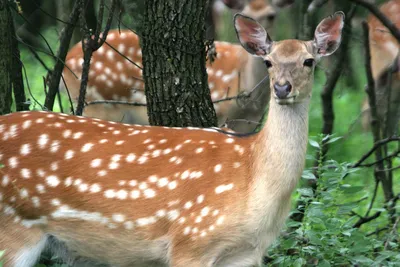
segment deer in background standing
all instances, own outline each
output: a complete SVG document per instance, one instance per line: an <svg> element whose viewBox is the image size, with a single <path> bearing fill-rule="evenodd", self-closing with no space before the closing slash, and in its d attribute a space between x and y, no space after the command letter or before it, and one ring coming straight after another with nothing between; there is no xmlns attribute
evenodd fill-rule
<svg viewBox="0 0 400 267"><path fill-rule="evenodd" d="M378 119L382 122L384 127L387 125L387 135L393 135L398 131L400 115L400 44L396 39L389 31L376 17L371 14L368 19L369 33L369 40L371 55L371 66L373 78L375 81L375 86L376 102L378 114ZM392 0L385 3L380 7L380 11L400 29L400 0ZM363 108L362 124L365 131L369 128L371 117L369 110L368 98L363 101ZM386 90L390 87L390 91Z"/></svg>
<svg viewBox="0 0 400 267"><path fill-rule="evenodd" d="M74 265L80 261L92 261L118 267L145 266L202 267L229 267L260 266L262 255L278 235L289 212L291 195L303 171L308 137L308 114L312 90L315 64L323 57L332 54L339 47L345 14L338 12L319 23L312 41L288 40L273 42L261 25L251 18L238 14L233 18L239 41L248 52L264 61L270 76L271 97L267 122L260 132L250 135L227 134L218 129L176 128L122 124L96 119L49 112L20 112L0 117L0 163L4 165L0 170L0 249L5 249L5 267L32 267L44 249L58 247L54 253L63 252L61 256Z"/></svg>
<svg viewBox="0 0 400 267"><path fill-rule="evenodd" d="M141 67L142 58L138 35L126 30L111 30L107 37L107 43L93 54L87 90L86 101L90 102L96 100L113 100L146 103ZM208 81L213 101L235 96L241 92L252 90L267 74L263 61L247 53L240 45L223 42L215 42L217 57L213 63L207 62ZM123 105L101 104L103 105L90 105L85 108L84 115L113 121L143 124L148 124L147 109L143 107ZM227 118L242 118L246 116L258 121L264 111L264 107L268 100L269 93L258 89L253 95L258 98L245 102L245 108L238 106L236 100L227 101L214 104L218 119L219 125L223 124ZM245 15L263 21L263 25L270 33L276 12L267 0L254 0L245 5L245 1L231 0L223 1L229 8L242 10ZM78 100L83 58L82 46L79 42L68 53L63 74L66 84L73 100ZM239 124L232 129L244 132L248 132L254 129L255 125ZM128 60L119 54L127 55ZM64 87L63 80L59 86Z"/></svg>

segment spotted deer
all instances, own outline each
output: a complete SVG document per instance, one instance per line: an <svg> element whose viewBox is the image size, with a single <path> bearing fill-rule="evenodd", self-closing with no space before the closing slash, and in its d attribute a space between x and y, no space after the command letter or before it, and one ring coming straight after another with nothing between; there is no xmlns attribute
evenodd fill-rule
<svg viewBox="0 0 400 267"><path fill-rule="evenodd" d="M84 262L104 264L108 266L122 266L227 267L260 266L263 253L279 234L289 212L291 195L303 171L308 137L308 113L312 90L315 64L323 57L332 54L340 44L345 14L338 12L321 21L315 31L314 39L310 41L292 40L272 41L262 26L251 18L238 14L233 19L239 42L249 53L262 59L268 68L270 76L271 97L267 122L261 131L252 135L227 133L217 128L173 128L124 124L97 119L50 112L20 112L0 117L0 162L4 165L0 170L0 249L5 251L5 267L31 267L45 248L74 266Z"/></svg>
<svg viewBox="0 0 400 267"><path fill-rule="evenodd" d="M371 66L373 78L375 81L375 90L379 120L388 126L388 134L391 135L395 133L398 127L400 115L400 44L384 25L374 16L370 15L368 18L369 34L369 39L371 55ZM380 11L400 29L400 0L392 0L385 3L380 7ZM368 129L370 124L370 116L368 98L363 101L363 115L362 122L364 130ZM386 122L387 114L389 111L389 120ZM385 90L389 85L390 91ZM388 95L390 99L388 103ZM390 107L388 111L388 106Z"/></svg>
<svg viewBox="0 0 400 267"><path fill-rule="evenodd" d="M111 30L107 37L107 43L94 53L92 58L86 97L87 102L98 100L111 100L135 102L146 104L142 74L142 55L138 35L128 30ZM250 91L268 74L263 61L258 58L248 54L240 45L226 42L215 42L217 57L213 63L207 62L208 81L212 100L215 101L235 96L244 91ZM223 124L227 119L244 118L259 119L264 111L264 107L268 100L269 93L258 90L254 95L254 101L243 101L245 105L237 105L236 100L215 103L214 107L216 111L219 125ZM85 108L83 115L112 121L144 124L148 124L147 111L145 107L103 104L104 105L90 105ZM261 22L270 33L276 13L274 8L265 0L242 1L236 0L223 0L230 9L242 10L243 14L252 17ZM83 59L82 45L78 42L68 53L63 74L65 82L73 100L77 100L79 95L80 81ZM245 132L254 129L255 125L239 124L235 126L231 124L231 128ZM59 84L64 88L64 81Z"/></svg>

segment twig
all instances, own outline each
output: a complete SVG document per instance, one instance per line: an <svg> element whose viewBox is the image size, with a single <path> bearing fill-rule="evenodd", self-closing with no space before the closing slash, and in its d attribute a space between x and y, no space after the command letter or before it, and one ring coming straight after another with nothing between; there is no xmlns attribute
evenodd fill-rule
<svg viewBox="0 0 400 267"><path fill-rule="evenodd" d="M390 142L393 142L400 141L400 136L393 136L375 142L373 147L366 153L354 164L351 166L354 168L362 166L362 163L370 156L381 146L386 144ZM375 164L382 162L384 159L382 158L378 160L377 160Z"/></svg>
<svg viewBox="0 0 400 267"><path fill-rule="evenodd" d="M25 93L24 88L23 76L22 71L22 64L20 55L20 51L18 47L18 42L15 29L14 21L11 18L10 23L11 32L12 38L11 43L12 41L12 68L11 73L16 110L17 111L25 111L29 110L29 102L27 102Z"/></svg>
<svg viewBox="0 0 400 267"><path fill-rule="evenodd" d="M221 99L220 99L213 101L214 104L227 101L241 99L246 98L250 98L251 95L246 93L242 93L244 94L235 95L237 96L228 97Z"/></svg>
<svg viewBox="0 0 400 267"><path fill-rule="evenodd" d="M28 46L29 51L30 51L36 60L42 65L44 69L48 72L50 71L50 69L40 57L37 52L32 48L34 47Z"/></svg>
<svg viewBox="0 0 400 267"><path fill-rule="evenodd" d="M105 40L105 44L109 46L110 48L116 52L121 56L137 67L137 68L142 69L144 69L141 66L134 62L129 58L120 52L114 47L106 41ZM136 79L144 81L142 80L144 79L137 78Z"/></svg>
<svg viewBox="0 0 400 267"><path fill-rule="evenodd" d="M368 217L370 212L371 211L376 198L379 185L379 180L375 180L375 185L372 199L371 200L369 207L364 217Z"/></svg>
<svg viewBox="0 0 400 267"><path fill-rule="evenodd" d="M379 122L377 109L376 104L375 86L375 82L372 75L371 62L371 54L369 42L369 28L367 22L363 21L362 25L364 34L365 50L365 65L368 84L367 85L366 91L368 95L371 117L371 127L373 138L375 143L381 140L381 127ZM378 146L375 150L375 157L377 162L378 162L375 166L375 179L380 180L384 192L385 200L388 201L393 198L393 191L391 179L388 179L386 172L383 172L384 168L384 163L382 160L382 158L388 155L383 155L383 150L381 146Z"/></svg>
<svg viewBox="0 0 400 267"><path fill-rule="evenodd" d="M397 225L399 224L400 218L400 217L397 217L397 218L394 224L393 225L392 229L389 235L388 236L384 246L384 250L387 250L389 243L390 238L397 233Z"/></svg>
<svg viewBox="0 0 400 267"><path fill-rule="evenodd" d="M99 49L104 43L107 37L108 33L110 29L114 11L116 6L116 0L112 0L111 6L105 27L101 37L100 36L101 31L101 27L103 19L104 6L105 6L104 0L100 2L97 25L95 33L93 39L91 36L90 30L88 29L83 8L81 8L80 13L81 28L84 37L82 41L82 49L84 53L84 59L81 77L81 81L80 90L76 112L77 115L82 115L85 104L86 89L89 77L89 73L90 63L92 56L93 52ZM81 6L82 7L84 3L84 0L80 0Z"/></svg>
<svg viewBox="0 0 400 267"><path fill-rule="evenodd" d="M400 166L396 166L398 167L393 167L381 170L376 171L378 172L386 172L400 169Z"/></svg>
<svg viewBox="0 0 400 267"><path fill-rule="evenodd" d="M400 150L396 150L398 151L392 153L378 161L376 161L369 163L364 164L360 164L356 167L370 167L377 164L377 163L385 161L385 160L394 158L398 156L399 154L400 156Z"/></svg>
<svg viewBox="0 0 400 267"><path fill-rule="evenodd" d="M369 222L377 218L381 215L381 212L379 211L375 213L375 214L368 217L361 217L353 226L353 228L359 228L364 224Z"/></svg>
<svg viewBox="0 0 400 267"><path fill-rule="evenodd" d="M65 60L68 50L70 41L72 37L74 26L78 20L79 10L79 1L76 1L75 3L67 24L62 31L62 34L60 40L60 45L59 50L57 54L57 59L56 63L52 72L48 72L49 90L46 96L45 103L45 107L49 110L53 110L54 102L58 89Z"/></svg>
<svg viewBox="0 0 400 267"><path fill-rule="evenodd" d="M29 83L29 82L26 69L24 64L22 64L23 73L25 78L26 83L28 91L30 95L34 101L34 102L40 106L42 110L44 110L44 106L36 99L32 93Z"/></svg>
<svg viewBox="0 0 400 267"><path fill-rule="evenodd" d="M373 235L377 235L381 232L389 229L389 227L381 227L383 228L378 228L374 231L367 234L366 236L369 237Z"/></svg>
<svg viewBox="0 0 400 267"><path fill-rule="evenodd" d="M95 100L97 101L93 101L87 102L85 106L100 104L118 104L134 106L144 106L146 107L147 105L143 103L131 102L124 101L110 100Z"/></svg>

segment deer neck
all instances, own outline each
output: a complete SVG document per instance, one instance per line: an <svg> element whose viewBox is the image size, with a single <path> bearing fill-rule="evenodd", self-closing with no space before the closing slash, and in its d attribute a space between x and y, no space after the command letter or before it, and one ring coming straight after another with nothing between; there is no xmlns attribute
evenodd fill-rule
<svg viewBox="0 0 400 267"><path fill-rule="evenodd" d="M308 120L309 98L304 102L291 105L280 105L276 103L274 99L271 98L267 122L256 138L252 161L253 169L252 193L256 202L256 207L263 207L269 203L280 203L279 200L286 201L290 201L290 196L301 176L304 167L308 137ZM277 200L278 202L271 201L271 198ZM266 203L264 205L259 202Z"/></svg>

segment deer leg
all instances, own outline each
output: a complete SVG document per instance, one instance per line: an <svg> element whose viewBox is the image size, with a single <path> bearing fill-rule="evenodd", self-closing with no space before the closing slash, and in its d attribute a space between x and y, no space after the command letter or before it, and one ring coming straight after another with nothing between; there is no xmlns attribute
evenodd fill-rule
<svg viewBox="0 0 400 267"><path fill-rule="evenodd" d="M46 244L47 236L40 229L34 228L26 228L18 223L12 223L16 217L8 217L0 216L0 250L5 250L4 267L32 267L38 261L42 251L44 250Z"/></svg>

